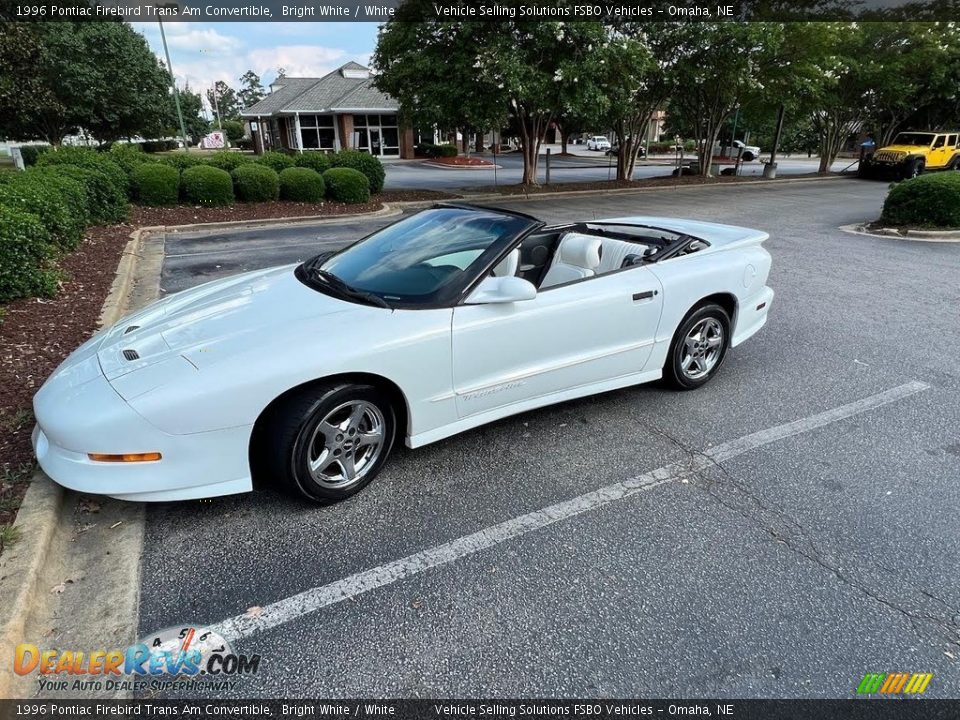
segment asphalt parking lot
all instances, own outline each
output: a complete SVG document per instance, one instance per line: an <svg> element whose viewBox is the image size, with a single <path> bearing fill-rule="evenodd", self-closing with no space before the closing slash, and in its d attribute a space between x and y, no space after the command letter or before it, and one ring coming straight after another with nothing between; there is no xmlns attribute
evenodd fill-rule
<svg viewBox="0 0 960 720"><path fill-rule="evenodd" d="M521 181L523 162L520 153L497 155L496 162L500 167L495 173L493 169L449 169L418 162L391 162L386 164L385 189L390 190L417 189L450 190L467 189L486 186L516 184ZM616 179L616 159L599 152L592 152L570 146L579 157L573 158L551 157L551 182L557 184L577 182L595 182ZM817 172L818 158L795 157L781 157L778 161L778 174L782 176ZM669 173L673 165L670 158L656 157L647 162L641 161L635 172L635 179L641 179L662 176ZM759 161L742 163L740 175L758 177L762 175L763 164ZM546 158L541 154L538 170L539 179L544 182L546 170ZM841 159L832 166L833 171L840 171L851 165L851 159ZM493 155L486 154L485 159L493 160ZM557 153L560 148L556 145L552 152ZM690 162L691 157L688 153L685 161Z"/></svg>
<svg viewBox="0 0 960 720"><path fill-rule="evenodd" d="M769 323L758 336L734 350L713 382L690 394L647 385L534 411L414 451L400 449L374 484L349 502L321 509L266 492L200 502L149 506L142 572L140 629L144 633L186 621L230 631L239 652L262 655L259 674L238 679L230 697L546 697L850 697L865 672L933 672L927 697L958 697L960 648L960 483L959 246L850 235L838 227L877 216L886 185L846 179L765 187L719 187L511 203L548 221L636 214L676 215L745 225L768 230L774 263L769 282L777 293ZM171 293L222 275L298 260L357 238L388 219L201 235L168 235L162 287ZM252 606L273 608L275 622L259 626L236 619Z"/></svg>

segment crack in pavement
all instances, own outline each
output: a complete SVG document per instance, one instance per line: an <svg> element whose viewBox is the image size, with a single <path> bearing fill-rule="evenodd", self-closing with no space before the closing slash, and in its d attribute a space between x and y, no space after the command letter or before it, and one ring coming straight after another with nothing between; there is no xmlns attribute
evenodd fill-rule
<svg viewBox="0 0 960 720"><path fill-rule="evenodd" d="M902 573L862 555L861 553L821 547L813 533L783 509L765 502L710 454L692 447L662 428L646 425L647 429L659 435L693 459L698 458L708 464L690 475L691 486L706 493L717 503L740 516L797 555L815 564L844 584L905 618L916 635L925 640L945 644L955 653L960 647L960 609L943 598L903 577Z"/></svg>

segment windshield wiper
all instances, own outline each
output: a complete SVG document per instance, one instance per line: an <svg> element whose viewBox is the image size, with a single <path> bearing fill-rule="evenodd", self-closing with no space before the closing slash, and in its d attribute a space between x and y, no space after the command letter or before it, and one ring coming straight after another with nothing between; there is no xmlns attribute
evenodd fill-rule
<svg viewBox="0 0 960 720"><path fill-rule="evenodd" d="M393 309L391 305L378 295L353 288L336 275L319 267L314 266L311 270L313 275L340 294L347 297L357 299L387 309Z"/></svg>

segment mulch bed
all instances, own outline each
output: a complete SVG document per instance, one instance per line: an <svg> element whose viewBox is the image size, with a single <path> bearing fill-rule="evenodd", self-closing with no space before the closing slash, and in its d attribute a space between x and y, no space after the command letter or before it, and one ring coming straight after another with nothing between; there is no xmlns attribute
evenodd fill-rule
<svg viewBox="0 0 960 720"><path fill-rule="evenodd" d="M755 182L762 179L758 176L718 176L714 177L686 176L675 177L671 175L631 181L604 181L565 183L535 186L509 185L472 188L470 192L481 193L498 193L504 195L526 195L573 191L598 191L631 188L668 187L713 184L728 184L742 182ZM808 173L804 174L794 174L767 181L775 183L780 179L796 179L834 175L838 173Z"/></svg>
<svg viewBox="0 0 960 720"><path fill-rule="evenodd" d="M12 523L35 466L30 439L33 426L32 396L48 376L67 355L96 331L103 303L111 287L122 252L131 235L140 226L170 226L196 223L325 215L332 216L380 210L385 202L445 200L462 197L450 192L418 191L386 191L365 204L268 202L220 208L190 207L152 208L132 206L129 223L88 229L84 240L75 252L63 258L60 263L64 279L57 297L21 299L0 307L0 527Z"/></svg>

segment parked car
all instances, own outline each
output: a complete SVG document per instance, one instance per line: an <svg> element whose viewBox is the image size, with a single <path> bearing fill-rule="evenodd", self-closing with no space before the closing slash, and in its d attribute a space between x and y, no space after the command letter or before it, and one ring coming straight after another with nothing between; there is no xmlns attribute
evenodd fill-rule
<svg viewBox="0 0 960 720"><path fill-rule="evenodd" d="M718 373L729 351L763 328L775 293L766 284L771 262L763 231L676 218L632 217L547 225L533 217L513 211L455 204L437 206L404 218L339 251L317 255L303 263L245 273L177 293L123 319L85 342L47 379L34 398L33 448L44 472L66 488L136 501L173 501L246 492L259 483L277 484L312 501L334 502L356 493L378 475L396 441L416 448L525 410L664 378L681 391L699 388Z"/></svg>
<svg viewBox="0 0 960 720"><path fill-rule="evenodd" d="M858 176L863 177L894 177L898 179L906 179L915 177L927 171L955 169L960 169L960 146L958 142L960 135L956 130L948 132L902 132L897 135L892 144L880 148L871 153L866 153L858 168Z"/></svg>
<svg viewBox="0 0 960 720"><path fill-rule="evenodd" d="M608 139L604 136L592 136L586 143L587 150L599 151L610 150L611 145Z"/></svg>
<svg viewBox="0 0 960 720"><path fill-rule="evenodd" d="M719 142L714 145L713 150L713 156L728 157L735 159L739 156L740 160L744 162L751 162L759 157L761 150L759 146L747 145L739 140L734 140L730 145L723 145Z"/></svg>

